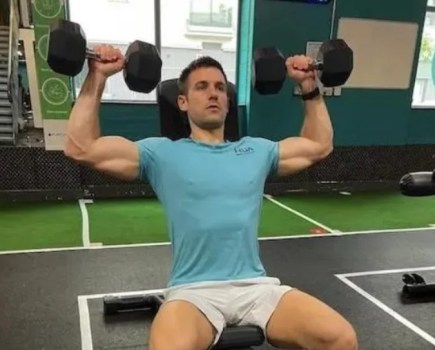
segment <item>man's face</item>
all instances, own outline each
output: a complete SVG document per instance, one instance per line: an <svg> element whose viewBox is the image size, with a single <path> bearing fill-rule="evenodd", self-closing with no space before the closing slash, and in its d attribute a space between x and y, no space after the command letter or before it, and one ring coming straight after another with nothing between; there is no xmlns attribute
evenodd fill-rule
<svg viewBox="0 0 435 350"><path fill-rule="evenodd" d="M178 103L181 110L187 112L190 121L200 128L206 130L212 130L220 128L224 125L226 116L228 112L228 104L227 85L225 81L225 77L219 69L212 67L203 67L192 71L187 80L186 89L186 96L180 95L178 99Z"/></svg>

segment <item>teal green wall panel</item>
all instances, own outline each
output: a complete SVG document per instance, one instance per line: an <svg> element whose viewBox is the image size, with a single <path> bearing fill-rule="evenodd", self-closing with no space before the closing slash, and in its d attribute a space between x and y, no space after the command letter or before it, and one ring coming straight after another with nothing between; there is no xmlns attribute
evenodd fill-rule
<svg viewBox="0 0 435 350"><path fill-rule="evenodd" d="M435 143L435 109L424 110L411 108L414 81L418 62L418 55L426 9L426 0L418 0L398 2L391 0L368 0L364 1L348 0L337 0L334 27L334 38L337 31L338 20L342 17L348 17L411 22L419 24L410 88L406 90L380 89L343 89L340 97L325 97L326 102L334 125L336 145L396 145L418 143ZM328 5L314 5L295 2L256 0L253 47L269 45L278 46L285 55L305 53L307 41L321 41L329 39L333 9L332 3ZM281 93L275 96L261 96L252 90L248 119L247 133L276 140L299 133L303 120L303 111L300 98L292 95L293 82L287 81ZM373 52L373 59L376 60L376 52Z"/></svg>
<svg viewBox="0 0 435 350"><path fill-rule="evenodd" d="M105 135L117 135L126 137L132 140L138 140L147 137L160 135L160 126L158 116L158 108L154 105L147 105L113 104L101 104L100 113L101 132Z"/></svg>

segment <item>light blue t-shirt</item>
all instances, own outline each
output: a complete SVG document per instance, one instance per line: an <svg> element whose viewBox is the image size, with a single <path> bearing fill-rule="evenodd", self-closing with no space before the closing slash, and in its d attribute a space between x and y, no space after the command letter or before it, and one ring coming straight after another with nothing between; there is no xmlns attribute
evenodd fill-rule
<svg viewBox="0 0 435 350"><path fill-rule="evenodd" d="M265 276L266 272L260 259L257 233L263 197L265 182L268 176L276 173L278 165L278 143L261 138L245 137L236 142L227 142L216 145L207 144L187 138L175 141L162 137L152 137L137 141L140 157L140 179L149 182L165 210L169 234L172 245L172 263L169 287L190 283L241 279Z"/></svg>

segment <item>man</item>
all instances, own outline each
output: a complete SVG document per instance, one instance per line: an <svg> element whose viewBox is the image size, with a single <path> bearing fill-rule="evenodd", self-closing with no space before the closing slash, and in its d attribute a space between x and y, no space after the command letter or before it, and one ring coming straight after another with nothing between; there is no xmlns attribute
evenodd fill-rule
<svg viewBox="0 0 435 350"><path fill-rule="evenodd" d="M300 136L287 138L277 143L261 138L245 137L236 142L225 142L223 129L228 107L227 78L219 63L208 57L200 58L190 64L182 73L179 80L180 90L178 101L179 108L187 113L191 129L190 138L172 141L164 137L153 137L134 142L115 136L100 136L98 117L101 97L107 78L123 69L124 59L120 51L104 44L95 49L107 63L90 61L89 73L71 113L68 125L65 154L76 161L113 176L128 180L140 179L149 181L166 211L173 252L172 270L164 304L153 321L149 343L150 350L207 350L217 341L225 325L257 325L262 328L269 343L280 348L299 346L305 349L356 350L356 336L352 326L335 311L310 295L281 284L278 279L267 276L259 256L257 232L265 180L271 174L288 175L305 169L330 154L333 147L333 132L327 109L321 96L315 94L316 82L314 72L306 72L310 59L304 56L290 57L286 62L288 76L301 86L302 92L308 98L305 102L305 118Z"/></svg>

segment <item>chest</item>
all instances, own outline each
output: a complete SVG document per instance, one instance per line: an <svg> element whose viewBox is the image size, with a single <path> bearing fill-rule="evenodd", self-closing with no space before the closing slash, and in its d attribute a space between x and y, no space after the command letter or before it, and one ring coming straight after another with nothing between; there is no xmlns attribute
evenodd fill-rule
<svg viewBox="0 0 435 350"><path fill-rule="evenodd" d="M193 198L208 196L218 196L222 195L231 196L247 196L251 195L264 185L265 178L264 163L259 154L254 152L248 147L215 152L199 150L193 153L188 157L174 157L171 162L167 162L164 166L163 172L164 182L172 191L176 191L181 195L183 194Z"/></svg>

